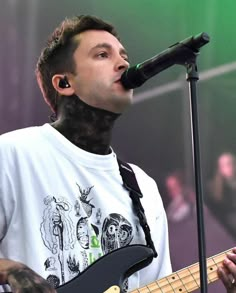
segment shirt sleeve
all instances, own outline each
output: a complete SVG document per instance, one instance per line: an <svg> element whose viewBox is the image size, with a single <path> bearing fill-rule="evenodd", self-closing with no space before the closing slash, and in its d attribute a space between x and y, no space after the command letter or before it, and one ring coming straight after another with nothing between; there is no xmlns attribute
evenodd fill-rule
<svg viewBox="0 0 236 293"><path fill-rule="evenodd" d="M4 236L6 231L6 218L4 206L4 197L3 188L4 182L3 184L4 171L3 158L1 150L1 147L0 149L0 243Z"/></svg>
<svg viewBox="0 0 236 293"><path fill-rule="evenodd" d="M13 209L14 209L13 198L14 175L12 174L14 169L14 163L13 159L11 155L11 151L5 146L1 144L1 138L0 141L0 245L7 231L7 226L10 221Z"/></svg>

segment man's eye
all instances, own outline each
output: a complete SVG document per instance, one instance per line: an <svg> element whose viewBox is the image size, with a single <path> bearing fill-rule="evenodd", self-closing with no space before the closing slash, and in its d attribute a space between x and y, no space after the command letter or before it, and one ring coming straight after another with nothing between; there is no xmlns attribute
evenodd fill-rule
<svg viewBox="0 0 236 293"><path fill-rule="evenodd" d="M101 52L96 56L103 58L104 58L108 57L108 53L106 52Z"/></svg>
<svg viewBox="0 0 236 293"><path fill-rule="evenodd" d="M123 58L126 62L130 63L129 60L128 56L123 56Z"/></svg>

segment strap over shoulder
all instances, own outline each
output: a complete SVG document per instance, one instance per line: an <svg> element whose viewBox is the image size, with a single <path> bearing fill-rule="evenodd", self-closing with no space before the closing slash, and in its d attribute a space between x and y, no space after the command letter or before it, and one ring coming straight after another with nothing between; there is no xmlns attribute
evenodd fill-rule
<svg viewBox="0 0 236 293"><path fill-rule="evenodd" d="M143 195L138 184L135 174L133 170L129 164L120 160L121 159L117 159L121 176L122 178L124 187L128 190L133 203L134 208L139 219L141 225L145 234L145 238L147 243L147 246L153 249L154 255L154 257L157 257L157 253L153 242L151 237L150 228L147 222L146 215L145 217L145 212L140 200L143 196Z"/></svg>

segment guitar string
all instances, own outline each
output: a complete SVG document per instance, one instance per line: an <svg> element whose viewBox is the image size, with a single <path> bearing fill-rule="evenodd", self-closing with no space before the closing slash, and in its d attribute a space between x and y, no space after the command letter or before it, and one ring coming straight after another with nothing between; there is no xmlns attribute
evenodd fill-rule
<svg viewBox="0 0 236 293"><path fill-rule="evenodd" d="M177 275L179 280L180 280L186 291L187 293L187 290L183 281L182 278L181 279L178 273L179 272L176 272Z"/></svg>
<svg viewBox="0 0 236 293"><path fill-rule="evenodd" d="M174 288L172 286L170 280L169 282L169 278L167 278L167 280L169 284L174 291L175 292Z"/></svg>
<svg viewBox="0 0 236 293"><path fill-rule="evenodd" d="M192 292L192 291L197 289L198 287L199 289L199 286L197 282L195 282L200 280L199 276L198 278L194 278L194 279L196 286L195 284L194 286L194 282L191 280L187 282L184 283L188 286L187 287L183 284L184 289L183 291L182 286L178 286L175 288L172 287L172 290L168 291L165 290L165 293L169 292L173 292L173 289L175 293L177 289L177 291L183 293L186 292ZM162 288L169 289L170 286L169 286L167 282ZM182 279L178 280L179 281L183 283ZM191 287L187 285L192 285L193 285L193 287L191 286ZM185 276L185 278L188 277L190 276ZM159 292L157 291L151 291L154 292ZM213 271L214 275L216 274ZM213 272L209 273L212 274L212 273ZM167 287L169 288L166 288Z"/></svg>
<svg viewBox="0 0 236 293"><path fill-rule="evenodd" d="M143 291L144 290L146 289L144 288L140 288L142 291L138 290L140 291L137 292L145 293L150 292L155 293L156 291L156 293L160 292L164 293L179 292L183 293L187 292L191 292L197 289L198 288L199 288L198 284L196 288L196 285L188 289L184 286L185 287L185 291L182 290L182 287L179 287L179 286L175 288L170 288L170 285L169 284L165 284L165 286L162 286L163 290L164 290L164 287L165 289L165 291L164 291L162 291L161 287L157 284L159 288L151 289L151 291ZM188 284L193 284L193 281L188 281L190 282L185 282ZM136 291L132 291L132 293L136 293ZM198 278L197 280L199 281L200 279ZM215 274L214 271L213 273ZM167 287L168 285L168 288L166 288ZM166 289L168 290L167 292ZM211 272L210 274L212 274ZM180 280L181 282L181 279ZM170 289L170 292L169 290Z"/></svg>
<svg viewBox="0 0 236 293"><path fill-rule="evenodd" d="M187 290L192 290L192 288L187 289L184 284L183 280L190 277L191 276L196 284L198 289L200 287L196 281L196 279L199 281L199 264L196 263L189 267L185 269L183 269L175 273L178 277L178 281L180 281L183 285L187 293L188 292L192 292ZM185 291L179 290L183 288L180 286L173 288L173 287L168 279L168 277L166 277L150 284L145 287L141 288L139 288L138 292L142 292L140 290L146 289L149 290L144 292L148 292L154 292L153 289L150 291L149 287L157 284L158 288L154 288L162 291L158 291L163 293L162 288L164 288L167 286L172 288L171 292L175 291L177 288L179 292L183 292ZM220 253L208 259L208 263L207 267L211 269L212 265L209 263L211 259L217 268L218 267L218 263L222 262L223 259L227 252L231 251L231 249L228 250L222 253ZM208 273L209 279L209 283L218 279L216 272L215 274L216 269ZM180 277L179 273L186 271L186 269L190 272L190 276L189 274L183 276L185 277ZM164 286L160 287L159 283L164 281L165 279L167 282ZM184 283L187 285L188 284L192 284L193 282L194 281L189 281ZM211 280L209 275L213 275L214 280ZM198 275L197 278L195 277L196 273ZM193 272L189 271L191 269ZM135 291L130 292L135 293ZM193 270L198 269L195 271ZM172 282L173 283L177 281Z"/></svg>
<svg viewBox="0 0 236 293"><path fill-rule="evenodd" d="M184 284L185 290L186 291L183 291L181 286L177 286L176 288L172 289L170 291L166 291L165 289L165 293L172 292L173 292L173 289L175 293L177 289L177 291L183 293L186 292L191 292L196 289L200 287L198 286L197 282L194 282L197 284L197 288L196 285L190 288L186 288ZM187 284L191 284L192 286L193 282L194 281L189 281L187 282L185 283ZM170 287L168 284L165 284L165 286L162 286L166 289L170 289L165 287L168 287L166 286ZM210 274L216 275L215 272L211 272L208 274L212 275ZM154 292L161 292L159 291L153 290L155 291L151 291ZM198 276L197 281L201 280L200 279ZM180 281L182 282L181 278Z"/></svg>
<svg viewBox="0 0 236 293"><path fill-rule="evenodd" d="M183 276L185 277L180 277L178 272L175 273L178 275L178 280L171 283L177 282L176 281L180 281L183 285L183 286L187 293L188 292L192 292L187 290L193 290L197 285L197 288L199 288L199 286L197 282L197 281L201 280L199 278L199 270L198 270L190 274ZM190 277L188 276L191 276L193 280L194 280L196 284L194 287L190 288L186 288L183 281L185 279ZM176 290L176 289L180 292L185 292L179 290L183 287L182 286L178 286L175 288L172 287L174 286L171 286L173 290L170 291L172 292ZM167 284L170 283L168 279L169 278L165 278L158 281L164 280L167 280L167 282L162 288L164 287L164 288L168 286L169 287L171 287ZM208 276L214 274L212 275L217 276L215 272L216 271L210 271L212 272L208 273ZM193 281L189 280L191 281L185 282L186 285L191 284L192 286L193 282ZM157 281L156 283L158 286L160 290L161 288ZM213 281L214 281L209 278L209 283ZM196 273L198 274L197 278L195 277ZM221 260L217 261L219 262L223 261ZM216 262L213 259L214 263ZM188 271L190 272L189 268ZM211 265L208 266L211 267ZM150 291L153 292L155 291ZM218 279L217 277L216 279ZM163 292L162 290L161 292Z"/></svg>

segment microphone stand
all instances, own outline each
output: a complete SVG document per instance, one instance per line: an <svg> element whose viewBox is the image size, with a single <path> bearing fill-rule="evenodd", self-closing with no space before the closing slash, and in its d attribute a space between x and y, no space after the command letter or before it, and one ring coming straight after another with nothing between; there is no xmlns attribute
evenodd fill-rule
<svg viewBox="0 0 236 293"><path fill-rule="evenodd" d="M198 124L198 117L197 96L196 83L199 79L196 62L197 57L199 53L199 48L209 42L209 36L205 33L200 33L195 39L199 45L201 44L198 48L190 47L183 44L183 46L178 48L179 51L176 53L176 57L175 64L177 64L185 66L187 70L187 74L186 79L189 83L190 106L191 122L192 143L193 153L193 159L195 180L196 200L197 223L198 239L199 265L200 269L200 285L201 293L207 293L207 288L208 284L207 280L206 257L205 240L204 217L203 194L202 182L201 173L200 144Z"/></svg>
<svg viewBox="0 0 236 293"><path fill-rule="evenodd" d="M193 159L195 179L196 201L197 220L198 242L199 261L200 271L200 287L202 293L207 293L207 287L208 283L207 280L206 257L205 240L204 217L203 194L201 171L201 166L200 145L198 116L197 93L196 84L199 79L197 69L196 60L193 60L185 65L187 70L186 79L189 83L190 108L191 116L192 148L193 146Z"/></svg>
<svg viewBox="0 0 236 293"><path fill-rule="evenodd" d="M207 293L207 288L208 284L207 279L206 258L205 239L204 218L204 214L202 185L200 157L200 144L198 124L198 117L197 96L196 83L199 79L196 62L197 57L199 53L199 48L209 42L209 37L206 33L202 33L197 36L193 39L196 41L197 47L193 45L189 46L183 42L181 46L177 46L173 58L175 58L171 64L171 62L165 67L177 64L185 66L187 70L187 74L186 79L189 83L190 106L191 122L192 143L194 171L195 179L196 201L197 222L198 240L199 263L200 271L200 285L201 293Z"/></svg>
<svg viewBox="0 0 236 293"><path fill-rule="evenodd" d="M188 38L171 46L166 50L155 56L154 57L127 70L122 75L121 80L124 87L128 89L134 88L140 86L147 80L156 74L169 67L175 64L186 66L187 72L187 81L189 82L190 100L191 122L192 143L193 151L193 161L195 172L196 208L197 212L198 241L200 273L200 283L201 293L207 293L207 275L206 264L205 241L203 202L200 157L200 145L199 141L198 118L197 98L196 83L199 78L197 70L196 59L199 52L199 48L203 46L209 42L209 37L206 33L202 33L196 36Z"/></svg>
<svg viewBox="0 0 236 293"><path fill-rule="evenodd" d="M164 69L175 64L177 64L185 66L187 70L187 74L186 79L189 83L190 106L191 120L192 145L193 153L193 159L195 179L196 201L197 222L198 240L199 259L200 273L200 283L201 293L207 293L207 286L208 284L207 279L206 258L205 239L204 218L203 195L202 188L200 156L200 144L198 124L198 117L197 96L196 83L199 79L196 62L197 57L199 53L199 48L203 46L209 42L209 37L206 33L202 33L193 38L194 42L190 44L189 39L169 48L174 48L174 54L170 55L168 59L167 57L163 63L165 65L161 68Z"/></svg>

